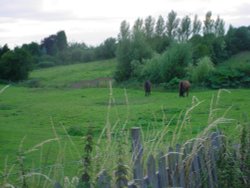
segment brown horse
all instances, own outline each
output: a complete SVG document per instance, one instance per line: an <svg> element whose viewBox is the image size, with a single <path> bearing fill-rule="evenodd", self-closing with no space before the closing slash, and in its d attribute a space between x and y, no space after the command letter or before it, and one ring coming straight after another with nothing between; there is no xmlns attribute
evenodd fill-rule
<svg viewBox="0 0 250 188"><path fill-rule="evenodd" d="M149 96L151 93L151 83L148 79L147 82L146 80L144 84L145 96Z"/></svg>
<svg viewBox="0 0 250 188"><path fill-rule="evenodd" d="M187 97L189 93L189 89L191 85L189 81L187 80L183 80L179 82L179 96L181 97L185 97L185 92Z"/></svg>

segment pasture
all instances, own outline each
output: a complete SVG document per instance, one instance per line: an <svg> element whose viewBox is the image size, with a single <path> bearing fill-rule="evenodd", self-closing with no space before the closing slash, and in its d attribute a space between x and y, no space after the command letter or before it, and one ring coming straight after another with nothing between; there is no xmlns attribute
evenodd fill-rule
<svg viewBox="0 0 250 188"><path fill-rule="evenodd" d="M97 78L104 78L111 77L115 67L115 60L108 61L80 64L43 69L32 72L31 76L31 80L36 80L39 87L28 87L24 84L12 85L0 94L0 170L3 171L15 163L17 153L20 149L20 145L25 152L40 143L53 138L60 138L60 143L55 144L47 143L45 147L36 147L39 149L27 156L25 162L28 168L36 168L43 164L51 164L58 160L58 156L53 150L57 144L63 149L64 161L70 161L79 160L79 152L81 157L83 144L82 137L90 126L94 136L94 142L98 143L98 139L103 131L108 131L112 135L116 130L123 129L127 130L131 127L138 126L143 129L145 140L151 141L155 139L158 134L167 128L163 140L170 144L177 131L181 131L181 136L176 138L175 142L179 143L194 137L207 127L208 124L220 117L231 119L230 123L217 125L219 128L233 138L238 137L241 123L245 117L250 115L250 102L249 98L250 94L250 89L208 90L191 90L189 96L190 97L180 98L177 91L162 91L153 87L151 96L144 97L143 85L139 88L130 88L112 87L107 83L97 87L72 87L73 84L86 80L94 80ZM69 176L74 176L80 166L72 165L63 174ZM180 130L180 123L185 122L182 129ZM0 85L1 90L5 85ZM102 144L97 147L103 147Z"/></svg>

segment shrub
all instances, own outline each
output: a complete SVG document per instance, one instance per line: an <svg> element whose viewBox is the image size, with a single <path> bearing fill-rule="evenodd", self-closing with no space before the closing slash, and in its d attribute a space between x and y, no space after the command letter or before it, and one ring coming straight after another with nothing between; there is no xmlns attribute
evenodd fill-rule
<svg viewBox="0 0 250 188"><path fill-rule="evenodd" d="M167 89L177 89L180 81L181 80L176 77L175 77L168 82L169 83L164 84L164 88Z"/></svg>
<svg viewBox="0 0 250 188"><path fill-rule="evenodd" d="M142 69L141 76L144 80L148 79L152 82L154 83L158 83L162 82L162 78L160 73L161 69L161 65L162 66L158 56L156 57L155 57L149 60L146 60L144 65Z"/></svg>
<svg viewBox="0 0 250 188"><path fill-rule="evenodd" d="M204 85L205 83L205 82L214 70L214 66L212 62L209 57L202 57L204 58L200 59L196 66L195 66L192 65L188 67L189 76L191 81L196 84L200 85Z"/></svg>
<svg viewBox="0 0 250 188"><path fill-rule="evenodd" d="M0 79L6 80L9 81L17 81L24 80L28 78L29 71L31 70L33 61L32 56L25 50L20 48L16 48L12 51L9 51L3 54L0 60Z"/></svg>
<svg viewBox="0 0 250 188"><path fill-rule="evenodd" d="M190 50L191 48L189 44L183 44L185 43L181 44L175 44L165 52L162 56L160 60L162 65L161 69L161 73L162 77L165 82L168 82L175 77L182 78L186 76L186 68L192 61L192 51Z"/></svg>

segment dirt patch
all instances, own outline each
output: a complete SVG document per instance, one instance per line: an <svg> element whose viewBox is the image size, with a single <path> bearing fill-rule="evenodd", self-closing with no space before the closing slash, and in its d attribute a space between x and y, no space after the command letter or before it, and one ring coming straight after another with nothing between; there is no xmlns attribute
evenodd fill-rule
<svg viewBox="0 0 250 188"><path fill-rule="evenodd" d="M101 78L97 78L92 80L84 80L77 82L74 83L70 86L73 88L86 88L101 87L108 87L109 83L113 81L113 78L109 77L99 77Z"/></svg>

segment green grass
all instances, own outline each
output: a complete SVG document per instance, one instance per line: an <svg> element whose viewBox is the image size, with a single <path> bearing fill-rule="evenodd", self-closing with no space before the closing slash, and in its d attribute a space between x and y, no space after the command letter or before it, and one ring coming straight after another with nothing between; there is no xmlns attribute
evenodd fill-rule
<svg viewBox="0 0 250 188"><path fill-rule="evenodd" d="M224 115L226 118L235 119L231 124L220 125L221 129L233 137L238 135L239 127L236 125L243 121L243 114L250 115L250 102L249 98L250 94L250 89L231 89L226 91L222 90L218 96L218 90L209 90L191 91L189 98L179 98L178 92L168 92L153 90L152 95L148 97L144 97L144 92L141 88L137 89L132 89L112 88L112 94L110 88L106 87L98 88L85 88L79 89L70 87L71 84L82 80L89 80L101 77L110 77L112 74L116 65L115 60L107 61L56 67L45 69L37 70L31 73L31 79L38 79L43 87L41 88L30 88L16 85L11 86L0 94L0 171L4 168L5 160L8 155L8 164L14 164L16 156L20 143L24 138L23 145L24 150L28 150L37 144L49 139L57 137L56 133L60 139L60 143L48 144L39 151L31 153L26 158L25 164L30 168L33 166L51 164L59 160L56 152L59 147L64 148L63 161L72 161L79 160L76 150L82 152L83 142L80 136L71 136L71 139L75 142L77 149L74 148L67 136L63 128L78 128L85 133L88 127L92 127L96 144L97 140L108 121L115 132L122 127L128 130L130 127L139 126L144 130L144 138L149 139L168 126L168 131L163 139L170 143L173 135L175 135L176 126L180 124L178 120L182 119L186 111L196 104L201 103L191 111L186 117L185 124L180 138L177 142L181 142L194 137L208 125L209 113L213 112L212 117L215 119ZM73 169L65 171L65 175L71 176L76 173L77 164ZM42 153L47 159L41 159ZM0 85L0 90L5 86Z"/></svg>
<svg viewBox="0 0 250 188"><path fill-rule="evenodd" d="M31 73L30 78L32 80L39 80L41 86L46 87L68 87L73 83L78 82L82 80L91 80L96 78L107 77L111 77L113 76L113 72L116 65L116 60L108 60L106 61L100 61L88 63L84 63L71 65L54 67L50 68L40 69L36 70Z"/></svg>

